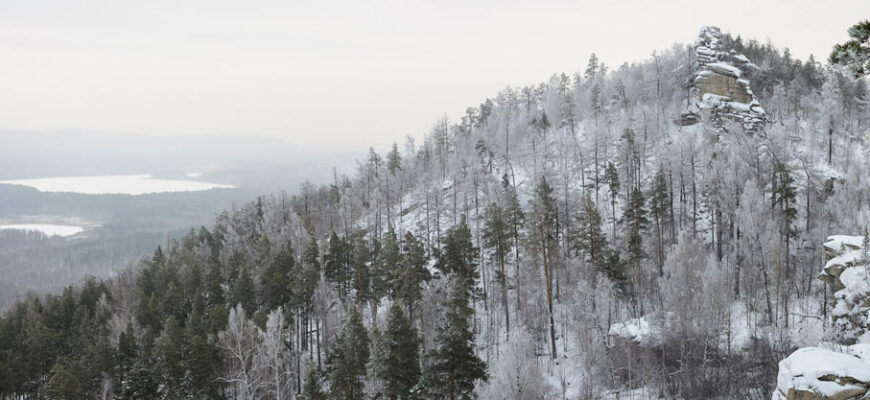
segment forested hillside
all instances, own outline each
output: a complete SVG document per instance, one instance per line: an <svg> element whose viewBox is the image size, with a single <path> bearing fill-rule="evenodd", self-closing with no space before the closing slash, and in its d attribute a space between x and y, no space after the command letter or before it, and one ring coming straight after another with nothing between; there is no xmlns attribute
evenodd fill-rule
<svg viewBox="0 0 870 400"><path fill-rule="evenodd" d="M776 384L777 362L796 349L839 334L830 326L831 292L817 276L826 262L822 245L830 234L862 234L870 221L870 118L866 82L811 58L797 61L788 51L705 26L697 41L654 52L646 61L606 67L592 54L583 72L554 75L538 85L506 88L453 122L441 117L419 143L410 137L381 154L372 149L352 176L337 175L329 186L302 185L296 194L271 194L221 214L214 223L156 249L152 257L106 281L92 280L56 295L19 302L0 319L0 398L247 399L526 399L677 398L768 399Z"/></svg>

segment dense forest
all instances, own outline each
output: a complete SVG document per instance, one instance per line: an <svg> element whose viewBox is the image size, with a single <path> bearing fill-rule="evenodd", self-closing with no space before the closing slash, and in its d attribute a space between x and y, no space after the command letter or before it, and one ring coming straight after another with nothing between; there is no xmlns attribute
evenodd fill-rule
<svg viewBox="0 0 870 400"><path fill-rule="evenodd" d="M870 119L866 81L814 59L798 60L786 50L705 27L697 43L675 45L641 62L606 67L592 54L583 72L555 75L536 86L508 87L453 122L440 117L420 143L410 137L383 153L371 150L352 175L337 174L328 185L303 184L295 194L275 193L219 214L214 224L162 244L150 257L106 280L91 279L55 295L28 298L12 306L0 320L0 398L237 399L432 399L769 398L776 383L777 362L798 347L845 334L830 326L831 291L817 276L826 262L821 244L833 233L862 234L870 221ZM729 101L699 93L699 80L718 68L733 76L751 101ZM708 53L722 62L700 63Z"/></svg>

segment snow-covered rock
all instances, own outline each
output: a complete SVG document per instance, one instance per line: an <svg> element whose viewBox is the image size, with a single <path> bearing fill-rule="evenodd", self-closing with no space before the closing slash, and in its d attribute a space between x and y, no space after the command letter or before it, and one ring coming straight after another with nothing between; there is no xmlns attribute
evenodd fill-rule
<svg viewBox="0 0 870 400"><path fill-rule="evenodd" d="M773 400L845 399L869 398L870 378L870 315L870 261L865 248L869 239L862 236L833 235L829 237L823 245L828 260L819 278L831 285L834 292L834 306L830 313L833 327L830 338L839 343L830 349L815 347L801 348L779 363L777 387L772 396Z"/></svg>
<svg viewBox="0 0 870 400"><path fill-rule="evenodd" d="M776 388L772 396L772 400L850 399L862 398L867 392L870 379L870 365L861 358L850 354L837 352L819 347L806 347L797 350L784 360L780 361ZM857 350L863 354L867 350L862 348Z"/></svg>
<svg viewBox="0 0 870 400"><path fill-rule="evenodd" d="M660 346L663 342L663 337L660 325L668 325L663 321L659 321L656 316L652 314L648 314L638 318L633 318L625 321L612 324L609 329L608 335L625 339L630 340L644 347L653 347Z"/></svg>
<svg viewBox="0 0 870 400"><path fill-rule="evenodd" d="M687 104L689 111L678 120L681 125L692 125L699 120L693 117L702 112L708 112L714 123L720 126L726 120L731 120L741 125L745 131L755 131L765 120L766 113L752 93L746 73L753 65L747 57L731 49L723 48L721 31L717 27L703 26L695 45L695 52L698 69L691 83L697 93L697 100L692 104Z"/></svg>
<svg viewBox="0 0 870 400"><path fill-rule="evenodd" d="M846 344L855 343L859 337L868 333L870 326L870 258L864 247L865 238L861 236L834 235L829 237L823 246L828 260L818 278L830 284L834 297L834 304L831 314L834 329L834 339Z"/></svg>

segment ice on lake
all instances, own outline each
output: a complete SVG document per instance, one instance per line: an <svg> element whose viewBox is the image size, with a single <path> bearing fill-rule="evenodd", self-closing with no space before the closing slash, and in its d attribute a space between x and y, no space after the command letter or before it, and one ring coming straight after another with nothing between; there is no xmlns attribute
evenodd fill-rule
<svg viewBox="0 0 870 400"><path fill-rule="evenodd" d="M24 185L32 187L42 192L69 192L85 194L120 194L139 195L153 193L203 191L218 188L232 188L236 186L189 180L167 179L154 179L151 175L145 174L135 175L85 176L67 177L57 177L0 181L0 184Z"/></svg>
<svg viewBox="0 0 870 400"><path fill-rule="evenodd" d="M20 230L43 233L48 236L59 236L64 237L74 235L84 231L84 228L79 226L47 224L8 224L6 225L0 225L0 230Z"/></svg>

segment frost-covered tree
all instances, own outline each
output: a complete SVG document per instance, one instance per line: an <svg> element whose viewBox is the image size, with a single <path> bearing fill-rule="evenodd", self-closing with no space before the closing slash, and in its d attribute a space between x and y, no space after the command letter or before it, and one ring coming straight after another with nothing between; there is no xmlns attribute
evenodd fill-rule
<svg viewBox="0 0 870 400"><path fill-rule="evenodd" d="M855 76L862 76L870 73L870 20L866 20L860 22L848 29L850 40L841 44L836 44L829 58L830 63L848 68Z"/></svg>
<svg viewBox="0 0 870 400"><path fill-rule="evenodd" d="M245 310L239 305L230 310L226 329L217 335L218 347L222 350L225 364L224 373L220 380L228 384L231 397L241 400L254 399L261 395L262 384L264 377L255 362L261 343L261 339L258 328L254 325L253 321L247 318Z"/></svg>

